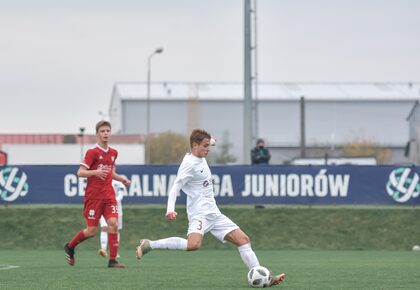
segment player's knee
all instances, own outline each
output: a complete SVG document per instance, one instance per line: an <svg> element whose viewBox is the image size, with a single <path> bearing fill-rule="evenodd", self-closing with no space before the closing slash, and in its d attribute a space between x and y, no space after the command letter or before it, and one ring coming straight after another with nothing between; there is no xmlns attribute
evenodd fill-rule
<svg viewBox="0 0 420 290"><path fill-rule="evenodd" d="M195 251L199 250L200 246L194 246L196 245L192 246L188 246L187 248L187 251Z"/></svg>
<svg viewBox="0 0 420 290"><path fill-rule="evenodd" d="M119 232L118 231L118 224L116 223L117 224L109 225L108 228L108 232L113 233Z"/></svg>
<svg viewBox="0 0 420 290"><path fill-rule="evenodd" d="M250 244L251 242L249 237L245 234L241 236L237 239L236 245L237 244L238 246L247 245L245 244Z"/></svg>
<svg viewBox="0 0 420 290"><path fill-rule="evenodd" d="M201 242L191 242L189 241L187 245L187 251L195 251L199 249L200 249L201 246Z"/></svg>
<svg viewBox="0 0 420 290"><path fill-rule="evenodd" d="M251 241L249 237L250 236L244 235L244 237L242 239L243 244L247 244L252 242Z"/></svg>
<svg viewBox="0 0 420 290"><path fill-rule="evenodd" d="M118 220L113 218L112 218L107 221L108 227L114 229L112 230L118 229Z"/></svg>
<svg viewBox="0 0 420 290"><path fill-rule="evenodd" d="M85 236L88 238L95 236L97 232L97 228L95 227L88 227L85 231Z"/></svg>

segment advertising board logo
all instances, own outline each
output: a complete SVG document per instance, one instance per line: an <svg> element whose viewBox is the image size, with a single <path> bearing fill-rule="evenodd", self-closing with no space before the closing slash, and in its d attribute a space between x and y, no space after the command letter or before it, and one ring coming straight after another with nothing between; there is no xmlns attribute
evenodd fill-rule
<svg viewBox="0 0 420 290"><path fill-rule="evenodd" d="M4 201L11 202L15 200L19 197L23 197L27 194L29 190L29 186L27 182L27 174L18 168L14 167L6 167L0 171L0 196Z"/></svg>
<svg viewBox="0 0 420 290"><path fill-rule="evenodd" d="M412 198L416 198L419 196L420 192L419 176L417 172L409 168L401 167L396 169L395 169L390 173L388 183L387 181L386 189L389 195L397 202L402 203L406 202Z"/></svg>

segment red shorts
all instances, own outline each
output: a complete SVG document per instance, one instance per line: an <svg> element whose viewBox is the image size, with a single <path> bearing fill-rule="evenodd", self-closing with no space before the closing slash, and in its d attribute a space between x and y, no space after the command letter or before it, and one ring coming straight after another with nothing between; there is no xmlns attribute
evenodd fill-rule
<svg viewBox="0 0 420 290"><path fill-rule="evenodd" d="M84 210L83 212L88 226L98 226L100 218L103 215L106 221L107 220L112 217L118 218L118 202L114 199L105 199L101 200L86 200L84 204Z"/></svg>

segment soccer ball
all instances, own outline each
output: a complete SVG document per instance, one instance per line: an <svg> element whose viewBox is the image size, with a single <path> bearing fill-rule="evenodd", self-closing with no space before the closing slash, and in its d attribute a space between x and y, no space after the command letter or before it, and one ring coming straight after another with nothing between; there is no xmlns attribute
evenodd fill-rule
<svg viewBox="0 0 420 290"><path fill-rule="evenodd" d="M414 245L412 249L414 251L420 251L420 246L418 245Z"/></svg>
<svg viewBox="0 0 420 290"><path fill-rule="evenodd" d="M255 267L254 267L249 271L247 276L249 285L254 288L264 288L269 286L270 278L271 275L269 270L266 268L262 266L257 266Z"/></svg>

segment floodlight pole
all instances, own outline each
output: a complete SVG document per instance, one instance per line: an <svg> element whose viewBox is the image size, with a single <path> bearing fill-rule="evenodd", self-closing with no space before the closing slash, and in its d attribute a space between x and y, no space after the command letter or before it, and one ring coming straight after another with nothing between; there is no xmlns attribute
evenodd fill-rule
<svg viewBox="0 0 420 290"><path fill-rule="evenodd" d="M244 121L243 134L243 158L244 164L251 164L250 152L251 152L253 120L252 115L252 73L251 52L252 48L251 41L251 7L250 0L244 0L244 88L243 117Z"/></svg>
<svg viewBox="0 0 420 290"><path fill-rule="evenodd" d="M150 122L151 124L150 115L150 110L151 88L151 61L152 57L156 54L159 54L163 52L163 48L157 48L153 53L149 55L148 59L147 74L147 92L146 113L146 138L145 143L146 147L145 154L145 163L148 164L150 163L150 144L149 146L150 140Z"/></svg>

